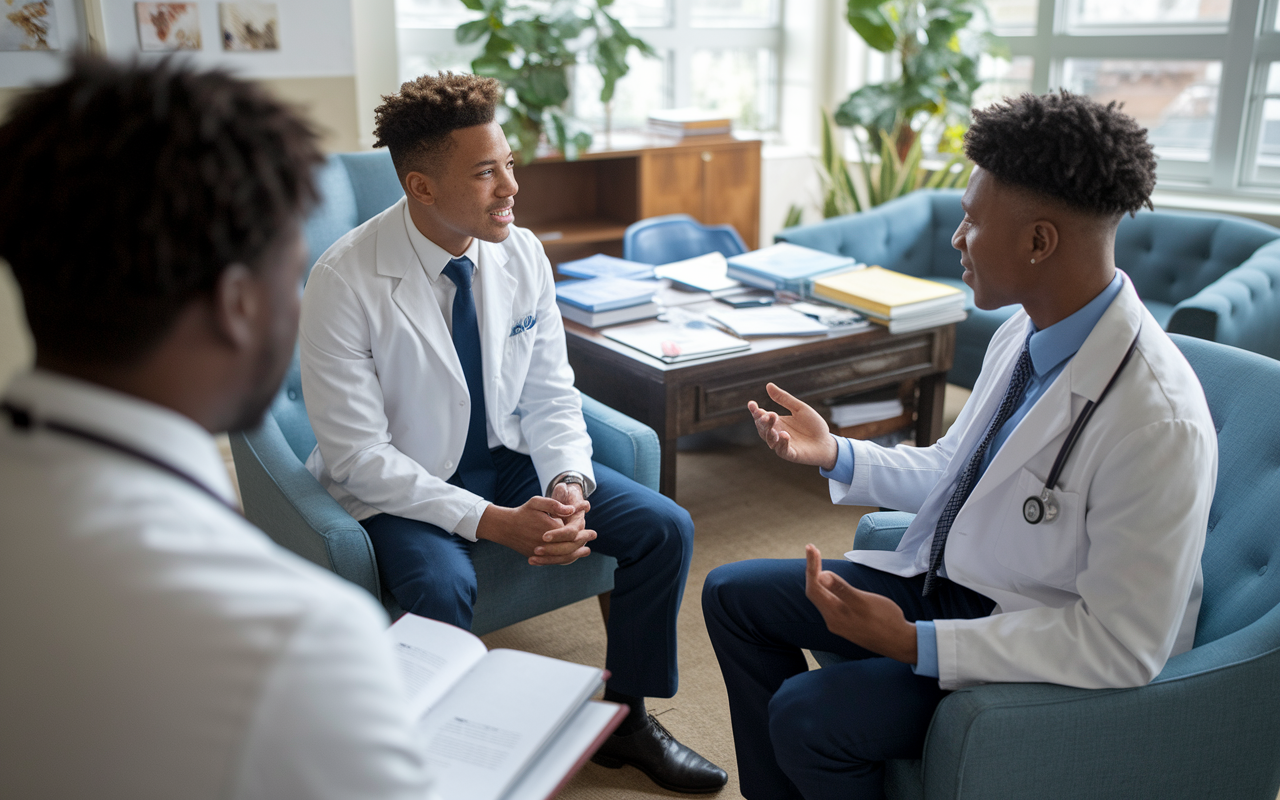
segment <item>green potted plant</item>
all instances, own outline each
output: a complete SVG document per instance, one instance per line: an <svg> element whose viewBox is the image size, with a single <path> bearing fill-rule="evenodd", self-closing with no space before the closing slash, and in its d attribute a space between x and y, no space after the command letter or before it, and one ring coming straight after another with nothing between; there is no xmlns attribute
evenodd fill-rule
<svg viewBox="0 0 1280 800"><path fill-rule="evenodd" d="M960 152L974 91L979 87L978 65L981 54L1008 55L1000 40L987 30L987 15L982 0L848 0L847 20L872 50L896 55L897 76L880 83L866 85L851 93L833 116L823 112L822 151L818 166L823 186L822 213L829 217L861 211L920 188L946 188L965 185L972 167ZM856 180L840 148L835 125L862 129L853 136L859 151L860 180ZM924 156L922 134L927 126L939 127L938 155L950 156L943 164L928 163ZM793 205L784 224L799 224L800 208Z"/></svg>
<svg viewBox="0 0 1280 800"><path fill-rule="evenodd" d="M549 145L571 159L591 145L591 132L563 108L571 95L571 67L589 65L597 69L603 81L600 99L609 109L618 80L628 73L627 55L632 48L649 57L657 54L651 46L631 34L608 10L615 0L554 0L534 5L508 0L462 0L468 8L485 14L482 18L462 24L454 33L458 43L469 44L483 41L483 51L471 64L473 73L498 79L507 88L506 118L501 125L524 164L535 159L539 142L545 137Z"/></svg>

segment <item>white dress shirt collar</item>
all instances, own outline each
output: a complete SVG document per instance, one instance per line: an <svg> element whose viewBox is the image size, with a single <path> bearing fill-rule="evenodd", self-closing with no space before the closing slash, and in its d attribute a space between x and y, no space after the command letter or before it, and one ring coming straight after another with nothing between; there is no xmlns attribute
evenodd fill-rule
<svg viewBox="0 0 1280 800"><path fill-rule="evenodd" d="M230 505L236 501L224 462L211 435L191 419L165 407L91 383L46 370L34 369L15 378L4 393L6 401L28 412L37 420L57 422L82 429L146 454L194 478ZM99 447L85 441L86 447Z"/></svg>
<svg viewBox="0 0 1280 800"><path fill-rule="evenodd" d="M433 282L437 280L450 261L455 257L422 234L413 221L406 202L403 212L404 223L409 240L425 272ZM470 244L463 255L470 259L477 273L481 267L479 239L473 237Z"/></svg>

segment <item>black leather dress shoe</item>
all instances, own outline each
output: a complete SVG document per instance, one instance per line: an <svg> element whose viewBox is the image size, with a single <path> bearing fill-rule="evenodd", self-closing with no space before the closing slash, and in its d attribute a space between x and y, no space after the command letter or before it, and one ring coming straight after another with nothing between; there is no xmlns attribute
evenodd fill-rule
<svg viewBox="0 0 1280 800"><path fill-rule="evenodd" d="M618 769L627 764L637 767L662 788L683 793L708 793L720 790L727 782L727 773L678 741L652 715L647 715L645 726L627 735L611 735L592 758L594 762L608 768Z"/></svg>

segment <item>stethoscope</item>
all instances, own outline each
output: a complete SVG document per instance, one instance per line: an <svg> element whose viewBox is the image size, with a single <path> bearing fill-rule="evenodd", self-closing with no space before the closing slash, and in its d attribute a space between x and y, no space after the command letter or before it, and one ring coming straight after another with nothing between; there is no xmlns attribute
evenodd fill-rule
<svg viewBox="0 0 1280 800"><path fill-rule="evenodd" d="M1040 496L1028 496L1023 504L1023 515L1026 522L1033 525L1054 520L1058 514L1058 506L1053 497L1053 489L1056 485L1061 472L1083 429L1100 403L1104 400L1132 356L1142 329L1140 324L1139 329L1128 349L1097 401L1088 401L1076 419L1057 455Z"/></svg>
<svg viewBox="0 0 1280 800"><path fill-rule="evenodd" d="M204 483L177 467L121 442L88 430L54 420L36 418L28 411L3 400L0 404L0 410L7 414L13 427L27 432L40 428L91 443L141 461L170 474L193 486L236 514L241 515L241 511Z"/></svg>

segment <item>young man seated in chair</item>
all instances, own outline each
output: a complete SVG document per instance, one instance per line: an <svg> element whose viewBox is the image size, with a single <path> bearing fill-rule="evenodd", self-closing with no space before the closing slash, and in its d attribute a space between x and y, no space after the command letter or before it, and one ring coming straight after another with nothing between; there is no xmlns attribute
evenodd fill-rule
<svg viewBox="0 0 1280 800"><path fill-rule="evenodd" d="M1114 261L1115 230L1122 216L1149 204L1156 162L1144 130L1116 108L1063 92L1039 97L1027 95L975 113L965 150L976 166L963 198L964 218L952 238L979 308L1023 305L993 338L971 398L950 431L934 446L889 448L833 436L817 412L770 383L768 392L789 416L748 405L762 439L785 460L821 467L836 503L892 507L917 514L895 551L854 550L843 560L824 561L811 544L805 560L737 563L716 569L707 579L703 599L707 625L727 684L743 793L747 798L883 798L884 761L919 757L934 709L949 690L989 682L1046 682L1086 688L1143 686L1157 676L1170 656L1192 648L1202 588L1200 562L1217 471L1216 431L1196 374L1146 309ZM802 648L839 654L845 662L808 673Z"/></svg>
<svg viewBox="0 0 1280 800"><path fill-rule="evenodd" d="M670 697L677 691L676 620L690 563L694 529L688 514L669 499L591 460L591 447L569 365L550 264L534 234L513 225L517 189L512 152L494 116L502 88L493 79L447 73L407 82L377 110L377 145L388 147L406 196L335 243L317 262L306 285L301 330L301 370L307 409L318 443L307 467L370 534L383 583L403 609L469 629L478 585L469 550L477 540L493 541L523 554L531 565L551 570L597 551L618 559L609 613L606 699L630 704L631 714L594 758L609 767L633 764L664 788L687 792L715 792L726 782L726 773L672 738L644 709L645 696Z"/></svg>

